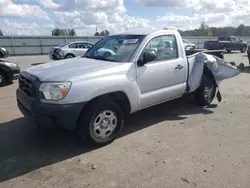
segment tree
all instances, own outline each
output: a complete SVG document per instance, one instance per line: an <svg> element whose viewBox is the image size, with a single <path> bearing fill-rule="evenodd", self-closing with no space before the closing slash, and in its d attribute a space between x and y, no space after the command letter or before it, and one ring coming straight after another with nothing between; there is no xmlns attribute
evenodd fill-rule
<svg viewBox="0 0 250 188"><path fill-rule="evenodd" d="M200 25L199 31L200 29L200 35L207 36L208 35L209 27L203 20Z"/></svg>
<svg viewBox="0 0 250 188"><path fill-rule="evenodd" d="M236 28L235 35L238 36L243 36L245 32L246 26L242 24Z"/></svg>
<svg viewBox="0 0 250 188"><path fill-rule="evenodd" d="M3 33L0 29L0 36L3 36Z"/></svg>
<svg viewBox="0 0 250 188"><path fill-rule="evenodd" d="M76 36L76 33L74 29L68 29L67 32L67 36Z"/></svg>
<svg viewBox="0 0 250 188"><path fill-rule="evenodd" d="M100 34L101 33L97 32L96 31L95 36L100 36Z"/></svg>
<svg viewBox="0 0 250 188"><path fill-rule="evenodd" d="M57 29L53 29L52 32L52 36L76 36L76 33L74 29L65 29L55 28Z"/></svg>
<svg viewBox="0 0 250 188"><path fill-rule="evenodd" d="M95 36L106 36L110 35L110 32L107 30L103 30L105 31L97 32L96 31Z"/></svg>

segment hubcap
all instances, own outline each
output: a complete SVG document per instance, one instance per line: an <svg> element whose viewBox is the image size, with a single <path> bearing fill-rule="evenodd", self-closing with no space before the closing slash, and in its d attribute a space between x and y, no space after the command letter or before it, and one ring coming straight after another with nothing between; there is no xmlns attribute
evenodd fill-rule
<svg viewBox="0 0 250 188"><path fill-rule="evenodd" d="M212 96L213 92L213 88L211 87L207 87L206 85L204 92L204 97L206 100L210 100Z"/></svg>
<svg viewBox="0 0 250 188"><path fill-rule="evenodd" d="M110 111L106 110L108 111L104 111L98 114L94 121L93 128L93 133L96 138L101 139L105 139L112 135L115 130L117 126L117 118L114 112Z"/></svg>
<svg viewBox="0 0 250 188"><path fill-rule="evenodd" d="M67 58L70 59L68 58L73 58L73 56L72 55L68 55Z"/></svg>

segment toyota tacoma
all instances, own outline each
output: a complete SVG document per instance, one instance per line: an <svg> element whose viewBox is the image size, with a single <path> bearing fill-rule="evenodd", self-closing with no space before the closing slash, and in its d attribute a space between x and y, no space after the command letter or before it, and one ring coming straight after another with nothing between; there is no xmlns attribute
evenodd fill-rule
<svg viewBox="0 0 250 188"><path fill-rule="evenodd" d="M84 56L71 59L62 60L28 68L21 72L19 83L19 87L16 92L17 98L17 103L20 110L28 120L39 127L46 128L58 126L71 130L76 129L79 134L84 141L90 141L95 144L105 145L113 141L120 133L124 125L124 118L128 115L149 107L187 95L192 94L197 104L201 106L206 106L210 104L216 96L221 102L221 96L218 89L219 81L239 75L243 67L242 65L237 67L214 55L201 52L196 52L188 56L186 54L181 36L178 31L172 30L165 30L146 33L125 33L113 35L103 38L87 51ZM114 54L107 56L98 53L98 49L109 48L109 46L116 49Z"/></svg>

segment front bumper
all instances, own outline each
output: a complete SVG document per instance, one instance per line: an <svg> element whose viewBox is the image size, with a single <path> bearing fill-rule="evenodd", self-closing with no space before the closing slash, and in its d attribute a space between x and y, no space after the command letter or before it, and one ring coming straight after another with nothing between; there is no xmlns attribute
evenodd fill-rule
<svg viewBox="0 0 250 188"><path fill-rule="evenodd" d="M72 130L75 129L77 122L79 116L82 110L86 103L86 102L74 104L50 104L41 102L40 97L35 98L31 98L27 95L19 88L16 92L18 108L29 122L38 126L38 127L45 128L62 127L66 129Z"/></svg>
<svg viewBox="0 0 250 188"><path fill-rule="evenodd" d="M9 70L7 72L7 80L11 80L9 81L14 80L15 80L19 78L20 76L20 68L18 67L14 68L9 68Z"/></svg>

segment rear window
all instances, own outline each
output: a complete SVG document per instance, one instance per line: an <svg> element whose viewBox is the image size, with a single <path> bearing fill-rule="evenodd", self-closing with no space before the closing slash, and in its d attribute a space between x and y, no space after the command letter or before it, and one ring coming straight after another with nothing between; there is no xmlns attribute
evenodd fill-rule
<svg viewBox="0 0 250 188"><path fill-rule="evenodd" d="M230 41L230 37L219 37L218 40L221 41Z"/></svg>

